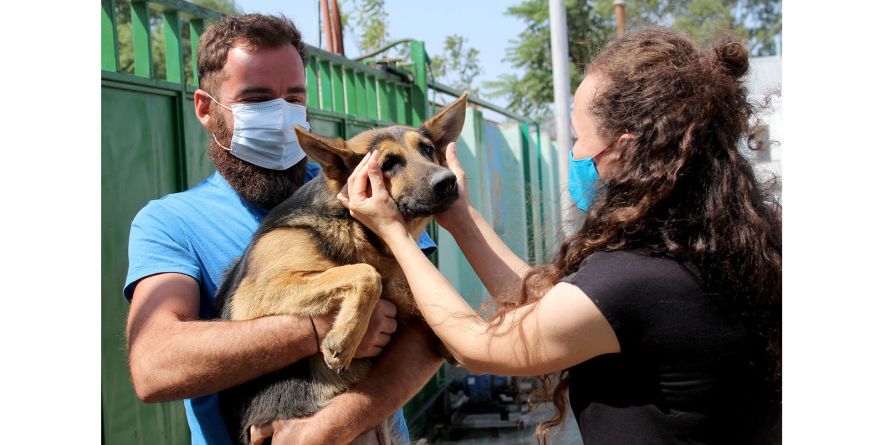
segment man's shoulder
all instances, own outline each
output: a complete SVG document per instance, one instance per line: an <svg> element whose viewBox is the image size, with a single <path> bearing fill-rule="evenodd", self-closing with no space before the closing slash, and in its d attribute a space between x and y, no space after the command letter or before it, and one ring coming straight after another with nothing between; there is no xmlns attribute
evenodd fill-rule
<svg viewBox="0 0 886 445"><path fill-rule="evenodd" d="M162 197L150 201L138 212L132 224L141 223L157 222L169 224L178 221L186 220L196 213L202 213L206 204L218 201L214 195L218 193L212 189L210 177L193 187L185 191L168 194Z"/></svg>

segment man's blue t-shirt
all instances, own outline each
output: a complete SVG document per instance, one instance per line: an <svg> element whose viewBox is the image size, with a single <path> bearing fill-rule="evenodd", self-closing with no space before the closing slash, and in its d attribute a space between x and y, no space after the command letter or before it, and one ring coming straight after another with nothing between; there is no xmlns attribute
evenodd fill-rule
<svg viewBox="0 0 886 445"><path fill-rule="evenodd" d="M143 278L160 273L181 273L192 277L200 284L200 319L215 319L214 297L224 273L243 252L268 211L244 201L219 173L215 173L188 191L168 195L160 199L150 201L136 216L132 223L129 244L129 267L123 294L130 302L137 282ZM227 431L223 424L218 404L217 394L183 400L192 437L192 444L231 444ZM424 232L418 243L427 255L437 248L428 235ZM398 428L408 439L408 431L401 409L396 414ZM307 181L320 173L317 166L309 164Z"/></svg>

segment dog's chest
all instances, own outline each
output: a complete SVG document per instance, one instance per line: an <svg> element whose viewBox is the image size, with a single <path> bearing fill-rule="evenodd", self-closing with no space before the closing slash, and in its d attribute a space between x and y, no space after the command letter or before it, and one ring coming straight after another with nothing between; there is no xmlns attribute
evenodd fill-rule
<svg viewBox="0 0 886 445"><path fill-rule="evenodd" d="M397 306L399 318L408 319L413 317L416 313L416 309L409 285L401 269L397 267L394 274L388 277L383 277L383 287L381 297L393 302Z"/></svg>

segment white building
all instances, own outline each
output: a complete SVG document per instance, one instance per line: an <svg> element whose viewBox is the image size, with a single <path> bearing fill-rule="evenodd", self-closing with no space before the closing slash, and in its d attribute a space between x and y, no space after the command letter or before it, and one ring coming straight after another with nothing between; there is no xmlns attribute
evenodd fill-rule
<svg viewBox="0 0 886 445"><path fill-rule="evenodd" d="M744 80L751 100L755 103L762 104L769 98L769 106L759 111L757 125L752 131L752 136L749 145L758 147L758 150L745 149L745 154L754 161L755 167L759 178L764 181L773 179L777 181L776 187L777 195L780 202L781 184L781 163L783 146L782 105L781 97L782 77L781 56L751 57L749 71Z"/></svg>

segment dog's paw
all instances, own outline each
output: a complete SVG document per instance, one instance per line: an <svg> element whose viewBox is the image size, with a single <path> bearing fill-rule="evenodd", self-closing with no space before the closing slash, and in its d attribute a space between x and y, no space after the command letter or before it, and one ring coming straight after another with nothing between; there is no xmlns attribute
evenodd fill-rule
<svg viewBox="0 0 886 445"><path fill-rule="evenodd" d="M348 368L352 358L353 352L348 356L344 343L334 331L331 331L324 339L321 346L321 351L323 354L325 364L331 369L340 373Z"/></svg>

